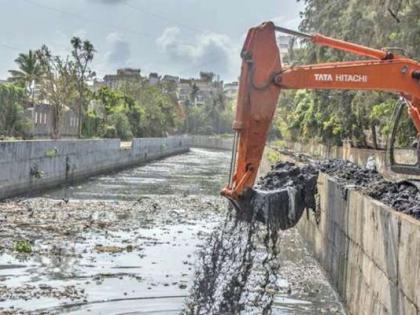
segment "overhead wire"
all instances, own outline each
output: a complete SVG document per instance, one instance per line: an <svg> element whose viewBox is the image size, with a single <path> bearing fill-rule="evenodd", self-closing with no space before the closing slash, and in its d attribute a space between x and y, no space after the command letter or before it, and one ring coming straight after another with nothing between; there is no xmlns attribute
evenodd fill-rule
<svg viewBox="0 0 420 315"><path fill-rule="evenodd" d="M41 8L77 18L95 24L99 25L104 26L113 30L120 30L143 37L147 37L155 39L150 33L141 32L128 28L119 26L114 24L104 23L76 13L58 8L42 4L36 1L30 0L20 0L25 2ZM146 9L136 6L126 3L122 3L126 6L132 9L154 17L163 20L165 20L172 23L176 23L176 25L194 32L201 34L208 31L201 29L179 22L174 19L169 18ZM218 57L192 67L189 67L179 72L183 73L186 72L193 68L200 67L206 65L215 63L220 58ZM16 47L3 43L4 44L0 44L6 48L23 51Z"/></svg>
<svg viewBox="0 0 420 315"><path fill-rule="evenodd" d="M0 42L0 46L2 46L11 50L22 51L21 49L11 45L7 44L3 42Z"/></svg>
<svg viewBox="0 0 420 315"><path fill-rule="evenodd" d="M166 21L171 23L175 23L177 27L178 26L187 30L201 34L202 33L208 32L208 31L194 26L188 25L184 23L180 23L180 22L174 19L159 14L151 11L142 7L138 7L138 3L135 7L131 4L125 2L121 4L134 10L154 17L158 19Z"/></svg>
<svg viewBox="0 0 420 315"><path fill-rule="evenodd" d="M20 0L26 2L38 7L57 12L63 14L72 16L86 21L90 23L96 24L110 28L114 30L117 29L130 33L138 35L138 36L154 38L152 34L149 33L141 32L128 28L111 24L112 23L106 23L96 20L87 17L73 12L42 4L38 2L30 0Z"/></svg>

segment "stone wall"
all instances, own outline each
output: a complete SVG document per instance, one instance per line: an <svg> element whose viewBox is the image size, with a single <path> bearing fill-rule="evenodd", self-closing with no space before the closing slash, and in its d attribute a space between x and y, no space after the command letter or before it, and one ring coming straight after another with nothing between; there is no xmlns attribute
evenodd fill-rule
<svg viewBox="0 0 420 315"><path fill-rule="evenodd" d="M318 216L313 213L303 216L297 227L299 231L320 263L326 271L345 303L350 314L420 314L420 222L411 217L397 212L381 203L354 190L349 190L346 195L331 177L321 173L318 180L318 187L320 202Z"/></svg>
<svg viewBox="0 0 420 315"><path fill-rule="evenodd" d="M191 139L187 137L178 137L133 139L131 148L122 149L120 139L86 140L69 140L9 141L0 142L0 199L2 199L24 193L37 191L69 181L78 180L86 177L120 169L167 156L188 151L191 145Z"/></svg>

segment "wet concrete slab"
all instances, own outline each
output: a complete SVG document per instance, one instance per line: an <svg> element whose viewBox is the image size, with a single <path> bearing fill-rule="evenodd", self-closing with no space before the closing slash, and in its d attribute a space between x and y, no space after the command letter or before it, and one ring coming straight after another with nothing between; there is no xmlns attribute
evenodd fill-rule
<svg viewBox="0 0 420 315"><path fill-rule="evenodd" d="M210 232L224 220L226 202L218 196L218 192L228 178L229 152L194 149L189 153L172 157L118 173L94 178L84 183L49 192L36 198L24 198L9 200L0 204L0 313L91 314L180 314L192 283L198 254ZM306 251L296 231L292 230L282 234L281 265L281 287L275 299L273 314L311 314L318 313L333 314L342 313L341 305L316 262Z"/></svg>

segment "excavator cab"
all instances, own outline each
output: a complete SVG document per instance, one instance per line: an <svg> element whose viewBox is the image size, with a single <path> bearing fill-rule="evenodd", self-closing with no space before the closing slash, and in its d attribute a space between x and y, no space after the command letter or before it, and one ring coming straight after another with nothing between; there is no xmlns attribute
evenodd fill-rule
<svg viewBox="0 0 420 315"><path fill-rule="evenodd" d="M398 136L398 129L404 129L403 117L408 112L415 140L420 132L420 64L416 61L389 51L371 48L335 39L319 34L307 34L276 26L270 21L249 30L241 53L242 61L236 112L233 128L235 133L232 154L231 170L228 184L221 192L235 207L240 218L247 220L256 219L268 223L274 220L281 229L286 229L295 225L302 214L304 208L309 206L304 189L289 187L268 191L254 187L268 134L270 129L280 92L285 89L368 90L391 92L399 95L402 100L394 115L394 126L388 145L388 158L391 169L396 172L406 174L419 174L420 157L417 150L412 164L400 160L396 147L404 139ZM364 57L362 60L285 67L282 63L276 39L276 31L305 39L309 43L325 46Z"/></svg>
<svg viewBox="0 0 420 315"><path fill-rule="evenodd" d="M390 171L390 176L394 176L398 180L401 174L406 178L418 181L420 178L420 139L413 124L412 120L409 115L409 105L403 97L396 104L391 122L392 128L387 141L386 163Z"/></svg>

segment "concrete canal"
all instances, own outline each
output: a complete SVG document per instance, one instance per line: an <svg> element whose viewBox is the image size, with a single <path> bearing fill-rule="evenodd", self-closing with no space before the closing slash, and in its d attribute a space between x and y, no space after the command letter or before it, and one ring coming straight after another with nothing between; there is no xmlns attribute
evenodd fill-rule
<svg viewBox="0 0 420 315"><path fill-rule="evenodd" d="M229 152L193 149L188 153L171 157L139 167L113 174L97 177L78 185L61 188L38 197L13 199L1 203L0 222L2 227L0 233L0 313L83 314L181 314L192 283L197 260L197 253L205 243L210 232L224 220L226 203L217 193L226 181L230 156ZM274 302L273 314L343 314L341 304L315 260L309 255L296 231L291 229L281 235L279 291Z"/></svg>

